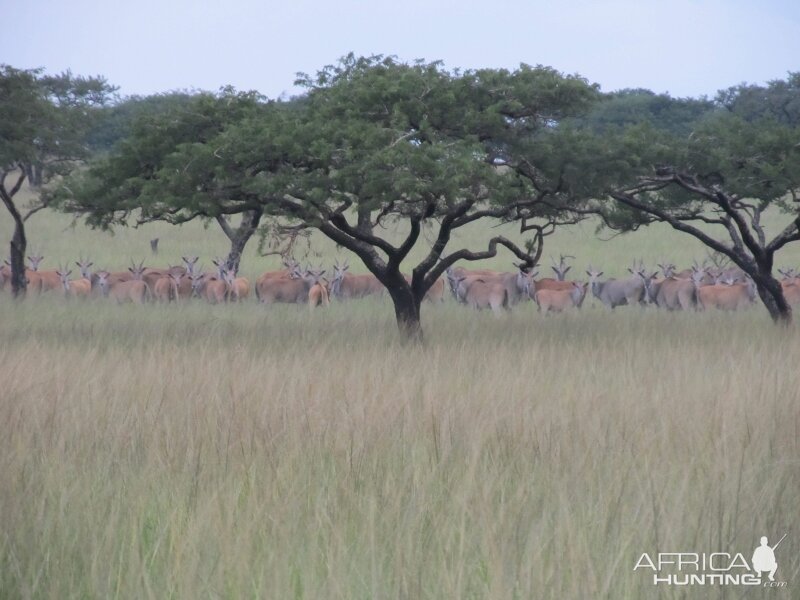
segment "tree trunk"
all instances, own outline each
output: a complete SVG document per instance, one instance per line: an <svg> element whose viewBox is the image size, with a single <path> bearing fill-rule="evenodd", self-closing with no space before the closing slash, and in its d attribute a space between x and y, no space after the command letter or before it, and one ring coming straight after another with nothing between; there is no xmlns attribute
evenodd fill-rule
<svg viewBox="0 0 800 600"><path fill-rule="evenodd" d="M234 273L238 272L241 259L245 246L257 229L261 218L263 214L263 210L253 210L243 213L241 223L237 229L233 229L222 216L216 217L223 230L231 242L231 247L226 262L227 269L235 271Z"/></svg>
<svg viewBox="0 0 800 600"><path fill-rule="evenodd" d="M25 255L27 244L23 219L10 197L3 188L2 193L2 199L13 219L15 224L14 233L10 245L11 281L11 288L13 297L17 298L24 295L27 287L27 280L25 270Z"/></svg>
<svg viewBox="0 0 800 600"><path fill-rule="evenodd" d="M11 283L12 295L17 298L24 296L27 286L27 281L25 265L25 255L27 243L23 222L18 214L14 216L15 224L15 230L10 245L11 279Z"/></svg>
<svg viewBox="0 0 800 600"><path fill-rule="evenodd" d="M390 296L393 301L397 325L402 335L407 339L413 341L423 341L423 331L421 325L421 303L419 299L415 298L408 284L404 286L395 286L388 288Z"/></svg>
<svg viewBox="0 0 800 600"><path fill-rule="evenodd" d="M768 271L761 270L754 278L758 294L769 313L774 323L783 326L789 326L792 322L792 310L784 296L781 284L772 276L771 269Z"/></svg>

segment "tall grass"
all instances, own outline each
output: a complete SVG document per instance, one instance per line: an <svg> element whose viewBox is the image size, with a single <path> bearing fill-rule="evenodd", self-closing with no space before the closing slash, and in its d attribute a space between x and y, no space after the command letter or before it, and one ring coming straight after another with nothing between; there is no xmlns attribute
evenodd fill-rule
<svg viewBox="0 0 800 600"><path fill-rule="evenodd" d="M506 598L682 598L680 588L653 588L650 576L631 570L642 551L753 551L760 536L790 534L779 549L779 579L798 585L797 497L800 490L800 415L798 411L800 344L796 330L777 331L763 314L668 314L595 310L554 318L539 317L529 306L501 319L448 306L426 312L427 342L412 348L396 336L388 307L379 303L340 305L309 316L304 309L283 306L271 313L257 306L118 307L97 302L84 306L43 299L16 306L0 302L0 362L3 366L0 409L0 592L3 597ZM702 588L702 598L740 597L724 588ZM791 588L769 591L777 597L793 597Z"/></svg>
<svg viewBox="0 0 800 600"><path fill-rule="evenodd" d="M797 497L800 491L800 339L797 328L775 329L761 308L738 314L671 314L627 308L612 312L586 306L581 313L543 318L529 304L500 319L451 305L423 308L424 346L410 345L398 337L389 303L363 301L310 313L303 306L117 306L98 300L83 305L48 296L16 304L0 294L0 598L626 598L742 598L739 588L655 588L649 575L632 569L641 552L753 552L760 536L789 534L778 551L780 590L761 590L763 597L796 598L800 575ZM227 243L216 227L156 225L109 235L70 227L68 218L43 211L28 224L31 249L47 254L46 267L89 253L97 264L117 269L149 255L148 239L161 236L161 254L150 263L177 262L181 254L222 255ZM546 253L575 255L578 274L588 262L620 275L632 258L670 259L682 266L704 255L700 247L662 227L601 243L589 223L549 237ZM314 236L309 261L329 263L340 250ZM250 277L277 263L249 249L242 266ZM475 227L459 234L453 243L479 249L486 242L487 230ZM800 263L799 248L788 248L780 263ZM0 243L7 245L11 224L1 221ZM509 260L504 254L484 264L503 268Z"/></svg>

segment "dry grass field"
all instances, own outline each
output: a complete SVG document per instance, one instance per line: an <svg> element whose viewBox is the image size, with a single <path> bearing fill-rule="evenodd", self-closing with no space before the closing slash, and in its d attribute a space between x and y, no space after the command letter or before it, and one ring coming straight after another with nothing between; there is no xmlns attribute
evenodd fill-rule
<svg viewBox="0 0 800 600"><path fill-rule="evenodd" d="M579 313L544 318L529 304L499 319L447 303L424 311L425 345L406 345L397 336L389 303L357 302L310 314L303 306L115 306L100 300L80 305L49 296L16 304L0 295L0 598L609 598L798 598L800 582L800 327L778 331L761 307L737 314L686 314L624 308L612 313L589 304ZM66 217L40 213L30 222L30 247L46 255L45 268L82 253L114 268L149 255L148 239L161 236L163 264L191 251L207 257L224 252L226 240L215 227L125 229L113 237L68 226ZM651 575L632 569L642 552L742 552L748 561L762 534L775 540L789 534L776 552L783 589L653 586ZM546 252L574 254L577 270L591 262L619 275L633 256L686 263L704 254L688 240L659 228L601 243L590 224L558 233ZM310 261L329 263L340 253L315 237ZM269 265L250 249L243 268L251 277ZM473 229L460 240L478 248L483 232ZM6 246L11 224L2 216L0 242ZM791 248L785 264L800 263L798 248ZM486 264L504 265L507 256Z"/></svg>

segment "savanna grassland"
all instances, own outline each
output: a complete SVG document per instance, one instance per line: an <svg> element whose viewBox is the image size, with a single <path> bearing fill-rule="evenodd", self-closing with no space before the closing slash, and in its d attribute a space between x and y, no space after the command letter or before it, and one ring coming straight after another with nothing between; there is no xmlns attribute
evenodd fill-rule
<svg viewBox="0 0 800 600"><path fill-rule="evenodd" d="M739 314L666 313L627 307L611 313L587 302L583 312L544 318L528 304L499 319L452 304L423 308L424 345L405 344L396 334L391 305L377 301L354 302L311 313L304 307L243 305L115 306L101 300L80 304L49 296L14 304L7 295L0 297L0 597L7 598L740 598L796 598L800 584L800 328L776 329L761 306ZM30 248L47 256L43 269L90 254L97 266L124 268L131 258L164 264L191 252L209 258L226 250L225 238L217 228L156 226L109 235L72 227L65 216L41 213L29 221ZM776 540L789 533L776 553L783 589L653 587L651 574L632 570L642 552L741 552L749 559L762 534ZM620 276L632 258L672 260L682 266L705 255L692 241L659 227L602 242L588 223L548 237L546 254L574 254L578 274L590 262ZM307 260L328 265L345 254L315 237ZM256 257L254 243L243 260L245 274L252 277L277 261ZM490 232L474 228L455 241L477 249ZM800 248L789 247L782 264L800 264ZM148 239L161 237L161 255L150 260ZM0 242L6 247L11 225L1 221ZM506 268L507 254L484 264Z"/></svg>

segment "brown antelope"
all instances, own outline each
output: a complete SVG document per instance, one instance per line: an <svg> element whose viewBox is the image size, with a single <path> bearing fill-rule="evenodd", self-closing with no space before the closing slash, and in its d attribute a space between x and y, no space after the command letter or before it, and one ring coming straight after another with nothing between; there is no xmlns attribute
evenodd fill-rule
<svg viewBox="0 0 800 600"><path fill-rule="evenodd" d="M62 289L61 279L58 274L57 270L44 271L40 271L39 267L45 256L41 255L28 256L30 263L30 271L35 273L34 279L39 281L33 285L33 289L41 293L51 291L57 291ZM30 277L28 281L32 281Z"/></svg>
<svg viewBox="0 0 800 600"><path fill-rule="evenodd" d="M358 298L362 298L373 295L380 296L384 294L385 288L381 282L372 274L353 275L347 272L350 265L346 262L340 266L337 260L334 266L334 272L330 287L330 292L337 300L346 300Z"/></svg>
<svg viewBox="0 0 800 600"><path fill-rule="evenodd" d="M482 279L470 278L463 276L455 276L455 283L458 295L462 303L476 310L491 309L495 315L499 315L510 306L507 287L502 283L495 281L486 281Z"/></svg>
<svg viewBox="0 0 800 600"><path fill-rule="evenodd" d="M796 269L792 268L786 269L778 269L778 271L783 277L781 284L784 296L787 302L791 305L800 304L800 277L798 277Z"/></svg>
<svg viewBox="0 0 800 600"><path fill-rule="evenodd" d="M462 277L468 278L474 276L486 276L492 278L501 275L499 271L484 269L479 269L469 270L463 267L450 267L446 269L445 273L448 285L452 294L455 299L460 301L458 295L457 290L459 283L457 278Z"/></svg>
<svg viewBox="0 0 800 600"><path fill-rule="evenodd" d="M232 278L230 283L231 289L231 299L238 302L246 300L249 296L250 292L250 283L248 279L244 277L237 277L235 273L232 273Z"/></svg>
<svg viewBox="0 0 800 600"><path fill-rule="evenodd" d="M237 277L235 271L231 271L227 266L224 259L216 258L211 260L217 269L217 278L226 281L229 287L229 301L243 301L249 296L250 288L250 284L248 279L243 277Z"/></svg>
<svg viewBox="0 0 800 600"><path fill-rule="evenodd" d="M480 279L485 283L497 283L506 287L508 304L513 306L524 299L528 299L531 282L531 277L524 264L518 264L516 272L487 275L476 275L472 273L459 275L452 271L448 272L448 278L452 292L454 288L457 301L463 302L465 291L472 281Z"/></svg>
<svg viewBox="0 0 800 600"><path fill-rule="evenodd" d="M113 300L118 304L130 302L137 304L143 304L149 300L151 296L151 291L145 282L140 279L133 279L125 281L121 280L112 281L110 278L111 274L106 271L101 271L97 273L98 277L98 288L101 292L103 296Z"/></svg>
<svg viewBox="0 0 800 600"><path fill-rule="evenodd" d="M189 275L194 296L204 299L211 304L218 304L226 302L228 300L230 289L228 282L224 279L219 279L200 272L194 272Z"/></svg>
<svg viewBox="0 0 800 600"><path fill-rule="evenodd" d="M314 284L319 283L325 270L307 270L301 273L299 278L274 278L265 281L262 287L260 301L266 304L283 303L302 304L308 302L309 298L309 291Z"/></svg>
<svg viewBox="0 0 800 600"><path fill-rule="evenodd" d="M540 290L536 292L535 299L540 312L563 312L572 308L580 308L585 297L588 286L588 283L572 282L572 290Z"/></svg>
<svg viewBox="0 0 800 600"><path fill-rule="evenodd" d="M327 287L322 283L315 283L309 290L309 299L308 303L311 310L319 306L324 306L326 307L330 305L330 301Z"/></svg>
<svg viewBox="0 0 800 600"><path fill-rule="evenodd" d="M697 290L697 300L699 309L715 308L727 311L734 311L748 307L754 303L756 294L756 286L750 278L744 283L735 283L733 277L728 277L725 283L701 286Z"/></svg>
<svg viewBox="0 0 800 600"><path fill-rule="evenodd" d="M26 293L40 294L42 287L42 281L39 273L28 268L25 269L26 289ZM3 267L0 270L0 289L11 288L11 265L9 259L5 259Z"/></svg>
<svg viewBox="0 0 800 600"><path fill-rule="evenodd" d="M90 297L91 293L91 282L88 278L83 278L75 280L70 280L71 270L66 271L66 267L62 267L57 271L63 288L65 298L74 298L86 299Z"/></svg>
<svg viewBox="0 0 800 600"><path fill-rule="evenodd" d="M180 273L181 275L187 271L182 267L169 267L168 269L158 268L145 268L142 275L142 280L144 280L152 290L155 290L155 286L156 282L172 273Z"/></svg>
<svg viewBox="0 0 800 600"><path fill-rule="evenodd" d="M800 283L796 282L789 283L781 282L782 287L784 296L788 304L792 305L792 306L800 304Z"/></svg>
<svg viewBox="0 0 800 600"><path fill-rule="evenodd" d="M155 301L162 303L179 302L180 297L179 292L179 286L183 277L182 273L175 273L167 272L164 276L156 280L152 288Z"/></svg>
<svg viewBox="0 0 800 600"><path fill-rule="evenodd" d="M78 266L80 272L81 278L89 280L91 283L92 292L97 292L97 282L98 278L96 274L91 272L91 268L94 263L88 259L83 259L82 257L74 263Z"/></svg>
<svg viewBox="0 0 800 600"><path fill-rule="evenodd" d="M433 303L440 303L445 301L445 286L444 279L440 277L433 283L424 296L424 300ZM412 277L407 275L403 275L408 284L411 285L412 281Z"/></svg>
<svg viewBox="0 0 800 600"><path fill-rule="evenodd" d="M704 285L706 275L704 267L693 267L690 280L670 276L651 285L649 299L659 307L669 310L690 310L696 308L697 302L696 289Z"/></svg>
<svg viewBox="0 0 800 600"><path fill-rule="evenodd" d="M264 273L255 280L254 290L257 301L262 302L261 291L270 286L267 282L273 279L296 279L300 277L300 265L295 259L283 257L282 262L284 268L276 271L269 271Z"/></svg>

